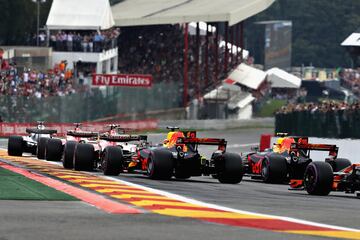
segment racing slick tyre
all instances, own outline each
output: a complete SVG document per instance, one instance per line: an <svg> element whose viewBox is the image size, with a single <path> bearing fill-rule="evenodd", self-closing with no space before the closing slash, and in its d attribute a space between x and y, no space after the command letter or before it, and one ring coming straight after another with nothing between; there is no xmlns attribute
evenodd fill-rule
<svg viewBox="0 0 360 240"><path fill-rule="evenodd" d="M216 166L215 167L217 170L217 174L218 181L221 183L234 184L240 183L242 179L244 174L243 169L242 159L239 154L229 153L225 153L219 156L218 156L215 162Z"/></svg>
<svg viewBox="0 0 360 240"><path fill-rule="evenodd" d="M63 149L62 141L59 139L55 139L51 138L53 139L49 139L46 145L46 155L45 157L47 161L61 161L61 160Z"/></svg>
<svg viewBox="0 0 360 240"><path fill-rule="evenodd" d="M174 170L174 163L173 159L172 154L171 152L165 149L156 149L151 152L151 153L148 159L147 166L147 175L152 179L168 180L172 177Z"/></svg>
<svg viewBox="0 0 360 240"><path fill-rule="evenodd" d="M62 159L63 167L66 169L71 169L73 168L73 164L74 154L77 143L76 141L68 141L65 143L64 150Z"/></svg>
<svg viewBox="0 0 360 240"><path fill-rule="evenodd" d="M316 161L311 163L307 166L307 167L305 171L304 180L304 187L307 192L311 195L319 195L324 196L329 194L332 188L333 180L333 171L330 164L329 164L325 162Z"/></svg>
<svg viewBox="0 0 360 240"><path fill-rule="evenodd" d="M101 165L104 175L115 176L119 175L122 172L123 168L123 153L121 147L109 146L105 148L104 153L102 159L102 163Z"/></svg>
<svg viewBox="0 0 360 240"><path fill-rule="evenodd" d="M8 142L8 155L13 156L22 156L23 152L23 138L20 136L10 136Z"/></svg>
<svg viewBox="0 0 360 240"><path fill-rule="evenodd" d="M40 159L45 159L46 151L46 147L47 143L50 138L45 137L41 137L38 141L36 153L37 158Z"/></svg>
<svg viewBox="0 0 360 240"><path fill-rule="evenodd" d="M281 183L285 181L287 177L288 172L287 167L287 163L284 157L280 156L276 154L272 154L272 155L265 157L262 162L261 171L261 175L264 183Z"/></svg>
<svg viewBox="0 0 360 240"><path fill-rule="evenodd" d="M92 171L94 168L94 146L90 144L84 144L77 144L75 150L73 162L73 166L75 170L80 171Z"/></svg>
<svg viewBox="0 0 360 240"><path fill-rule="evenodd" d="M333 172L338 172L352 165L351 161L347 159L343 158L338 158L334 160L332 168L333 167Z"/></svg>

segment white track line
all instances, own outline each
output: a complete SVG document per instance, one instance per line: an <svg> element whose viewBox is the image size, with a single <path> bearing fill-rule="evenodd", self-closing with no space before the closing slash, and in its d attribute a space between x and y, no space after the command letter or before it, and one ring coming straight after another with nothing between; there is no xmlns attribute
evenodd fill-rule
<svg viewBox="0 0 360 240"><path fill-rule="evenodd" d="M112 177L103 176L104 178L122 183L127 185L136 187L155 193L171 198L193 204L200 205L205 207L212 208L220 210L243 214L250 214L255 215L261 217L269 217L291 222L305 224L315 226L335 229L339 230L350 231L360 232L360 230L356 229L337 226L308 221L295 218L279 216L273 215L263 214L247 211L235 209L214 204L207 203L190 198L175 194L161 190L159 190L152 188L129 182Z"/></svg>
<svg viewBox="0 0 360 240"><path fill-rule="evenodd" d="M258 143L249 143L247 144L235 144L227 145L227 148L232 148L247 147L257 146L260 144Z"/></svg>
<svg viewBox="0 0 360 240"><path fill-rule="evenodd" d="M261 217L266 217L273 218L281 220L286 221L303 224L314 226L334 229L338 230L349 231L360 232L360 230L357 229L338 226L319 223L300 219L288 217L279 216L275 215L264 214L247 211L231 208L209 203L207 203L190 198L179 195L165 191L152 188L137 184L126 181L113 177L101 176L100 177L122 183L129 186L137 187L144 190L178 200L185 202L202 206L215 209L232 212L242 214L249 214ZM56 165L62 165L61 163L42 160L39 160ZM85 172L98 177L99 175L92 172ZM33 157L34 160L38 158ZM153 181L150 178L149 181Z"/></svg>

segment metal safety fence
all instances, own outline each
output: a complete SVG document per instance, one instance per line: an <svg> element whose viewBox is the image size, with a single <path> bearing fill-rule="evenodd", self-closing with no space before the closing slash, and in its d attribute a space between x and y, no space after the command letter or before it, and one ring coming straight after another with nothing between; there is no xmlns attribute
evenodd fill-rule
<svg viewBox="0 0 360 240"><path fill-rule="evenodd" d="M93 88L88 91L65 96L57 96L40 99L34 97L12 96L0 96L0 115L3 121L10 122L32 122L40 120L51 122L77 122L90 121L109 116L122 114L127 115L147 112L157 110L164 110L178 107L182 105L182 93L179 86L174 83L161 83L152 85L152 88L110 87L102 89L100 88Z"/></svg>
<svg viewBox="0 0 360 240"><path fill-rule="evenodd" d="M275 116L275 132L283 132L291 135L306 136L329 138L347 138L360 139L360 109L345 109L346 110L317 111L297 111L286 113L277 113Z"/></svg>

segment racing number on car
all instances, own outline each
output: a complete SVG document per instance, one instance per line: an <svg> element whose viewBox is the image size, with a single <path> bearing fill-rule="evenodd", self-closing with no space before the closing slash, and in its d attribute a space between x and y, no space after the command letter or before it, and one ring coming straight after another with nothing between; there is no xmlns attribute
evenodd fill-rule
<svg viewBox="0 0 360 240"><path fill-rule="evenodd" d="M258 162L252 165L252 172L255 174L260 174L261 172L261 165L262 161L258 161Z"/></svg>
<svg viewBox="0 0 360 240"><path fill-rule="evenodd" d="M195 138L196 136L196 132L192 131L188 131L190 132L187 132L186 137L189 138Z"/></svg>

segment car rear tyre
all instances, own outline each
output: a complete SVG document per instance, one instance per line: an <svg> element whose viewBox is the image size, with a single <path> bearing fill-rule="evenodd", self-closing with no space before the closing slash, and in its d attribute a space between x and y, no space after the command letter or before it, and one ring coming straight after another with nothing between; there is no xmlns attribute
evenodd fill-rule
<svg viewBox="0 0 360 240"><path fill-rule="evenodd" d="M262 161L261 174L262 178L265 183L281 183L285 181L288 173L286 160L282 156L276 155L272 155L265 157Z"/></svg>
<svg viewBox="0 0 360 240"><path fill-rule="evenodd" d="M123 168L123 153L121 147L109 146L105 148L104 153L102 160L102 168L104 175L115 176L119 175L122 172Z"/></svg>
<svg viewBox="0 0 360 240"><path fill-rule="evenodd" d="M338 158L334 160L333 166L333 170L334 172L338 172L352 165L351 161L347 159L343 158Z"/></svg>
<svg viewBox="0 0 360 240"><path fill-rule="evenodd" d="M229 153L225 153L221 155L216 158L220 158L215 161L217 171L218 171L216 175L217 175L218 180L220 183L235 184L241 182L244 173L243 172L243 167L242 160L239 154Z"/></svg>
<svg viewBox="0 0 360 240"><path fill-rule="evenodd" d="M305 190L311 195L319 195L324 196L329 194L332 188L333 180L333 171L329 163L316 161L311 163L310 163L305 170L304 183Z"/></svg>
<svg viewBox="0 0 360 240"><path fill-rule="evenodd" d="M76 141L69 141L65 143L63 156L62 160L63 166L65 169L71 169L73 168L73 164L74 154L77 143Z"/></svg>
<svg viewBox="0 0 360 240"><path fill-rule="evenodd" d="M11 136L9 137L8 146L8 155L13 156L22 156L24 150L23 147L24 141L23 143L23 138L20 136Z"/></svg>
<svg viewBox="0 0 360 240"><path fill-rule="evenodd" d="M45 153L46 155L46 148L47 142L48 142L50 138L45 137L41 137L38 142L37 147L36 155L38 159L44 159L46 158Z"/></svg>
<svg viewBox="0 0 360 240"><path fill-rule="evenodd" d="M61 161L61 160L63 149L62 141L59 139L49 139L46 145L46 155L45 157L47 161Z"/></svg>
<svg viewBox="0 0 360 240"><path fill-rule="evenodd" d="M77 144L75 150L73 164L74 169L78 171L92 171L94 167L94 149L93 145L89 144Z"/></svg>
<svg viewBox="0 0 360 240"><path fill-rule="evenodd" d="M171 178L173 174L174 170L174 162L172 157L172 153L170 151L163 149L157 149L152 151L148 159L147 168L147 172L148 176L152 179L159 179L166 180Z"/></svg>

